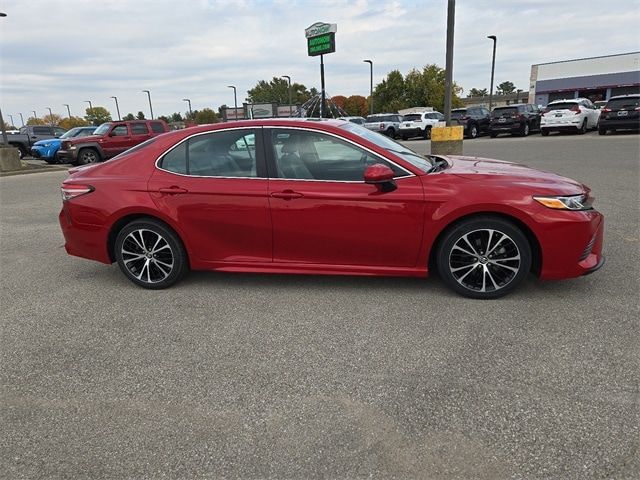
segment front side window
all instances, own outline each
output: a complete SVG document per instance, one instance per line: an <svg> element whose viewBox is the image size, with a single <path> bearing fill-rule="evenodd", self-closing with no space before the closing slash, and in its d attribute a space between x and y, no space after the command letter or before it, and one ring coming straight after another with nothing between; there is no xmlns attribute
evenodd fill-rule
<svg viewBox="0 0 640 480"><path fill-rule="evenodd" d="M164 126L161 122L156 121L152 121L150 124L151 126L151 130L155 133L162 133L165 131Z"/></svg>
<svg viewBox="0 0 640 480"><path fill-rule="evenodd" d="M94 132L95 135L102 135L106 134L109 130L111 124L109 123L104 123L100 125Z"/></svg>
<svg viewBox="0 0 640 480"><path fill-rule="evenodd" d="M58 127L54 127L54 129L55 135L60 136L64 134L67 130L63 129L65 128Z"/></svg>
<svg viewBox="0 0 640 480"><path fill-rule="evenodd" d="M49 135L51 134L51 130L50 127L41 127L35 126L37 127L33 127L33 131L34 135Z"/></svg>
<svg viewBox="0 0 640 480"><path fill-rule="evenodd" d="M271 140L276 167L277 178L308 180L363 182L365 167L379 163L389 166L397 176L407 176L407 172L399 167L352 144L331 136L316 132L281 129L274 129L271 133ZM354 124L346 124L356 128Z"/></svg>
<svg viewBox="0 0 640 480"><path fill-rule="evenodd" d="M118 125L113 128L113 129L110 135L114 137L119 136L125 136L128 134L128 130L126 125Z"/></svg>
<svg viewBox="0 0 640 480"><path fill-rule="evenodd" d="M257 177L257 169L255 141L255 130L242 129L217 132L194 136L181 143L164 155L159 164L160 167L171 172L195 176L218 177Z"/></svg>

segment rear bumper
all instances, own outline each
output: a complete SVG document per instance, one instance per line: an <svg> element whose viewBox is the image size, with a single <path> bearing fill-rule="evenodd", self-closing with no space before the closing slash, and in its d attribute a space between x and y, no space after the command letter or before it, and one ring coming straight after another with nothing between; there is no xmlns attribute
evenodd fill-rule
<svg viewBox="0 0 640 480"><path fill-rule="evenodd" d="M599 127L605 129L640 129L640 119L637 118L633 119L614 119L610 120L601 118L600 120Z"/></svg>
<svg viewBox="0 0 640 480"><path fill-rule="evenodd" d="M518 133L522 130L523 126L520 122L516 123L506 124L495 123L490 125L490 133Z"/></svg>
<svg viewBox="0 0 640 480"><path fill-rule="evenodd" d="M400 135L409 137L414 136L423 136L424 134L424 130L420 129L419 127L409 128L403 128L401 127L399 131Z"/></svg>
<svg viewBox="0 0 640 480"><path fill-rule="evenodd" d="M59 216L59 222L65 241L65 249L68 254L108 264L112 262L107 250L107 245L108 231L101 225L86 223L79 223L73 216L67 204L63 202L63 206Z"/></svg>

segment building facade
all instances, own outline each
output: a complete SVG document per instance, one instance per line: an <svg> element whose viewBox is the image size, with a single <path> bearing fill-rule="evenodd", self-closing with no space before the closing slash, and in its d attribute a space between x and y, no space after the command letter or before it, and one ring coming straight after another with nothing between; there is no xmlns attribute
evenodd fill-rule
<svg viewBox="0 0 640 480"><path fill-rule="evenodd" d="M640 51L622 54L578 59L532 65L531 70L529 97L533 103L545 106L552 101L562 99L584 97L593 101L606 100L615 95L622 95L632 93L640 93Z"/></svg>

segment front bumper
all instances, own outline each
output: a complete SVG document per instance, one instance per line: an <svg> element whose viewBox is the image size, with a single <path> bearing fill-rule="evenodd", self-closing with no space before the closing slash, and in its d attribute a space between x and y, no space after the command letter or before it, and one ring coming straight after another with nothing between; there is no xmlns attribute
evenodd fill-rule
<svg viewBox="0 0 640 480"><path fill-rule="evenodd" d="M39 159L48 160L52 160L55 156L57 150L41 146L32 146L30 150L31 155L35 158Z"/></svg>
<svg viewBox="0 0 640 480"><path fill-rule="evenodd" d="M77 157L77 150L59 150L56 155L57 160L61 163L73 163L76 161Z"/></svg>

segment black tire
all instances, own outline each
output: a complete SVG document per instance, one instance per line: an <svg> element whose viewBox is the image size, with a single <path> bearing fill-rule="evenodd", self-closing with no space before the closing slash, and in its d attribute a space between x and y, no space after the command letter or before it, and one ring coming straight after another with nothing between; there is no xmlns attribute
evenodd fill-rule
<svg viewBox="0 0 640 480"><path fill-rule="evenodd" d="M598 134L601 135L606 135L607 131L606 128L599 126L598 129Z"/></svg>
<svg viewBox="0 0 640 480"><path fill-rule="evenodd" d="M582 124L579 130L578 129L578 134L583 135L587 132L587 120L585 119Z"/></svg>
<svg viewBox="0 0 640 480"><path fill-rule="evenodd" d="M18 150L20 160L24 159L27 155L27 152L25 148L21 145L15 145L10 144L10 146L12 146Z"/></svg>
<svg viewBox="0 0 640 480"><path fill-rule="evenodd" d="M93 148L82 148L78 153L77 160L77 164L81 165L85 165L99 162L101 159L99 153Z"/></svg>
<svg viewBox="0 0 640 480"><path fill-rule="evenodd" d="M476 124L471 124L469 127L469 138L473 139L477 138L478 134L478 128Z"/></svg>
<svg viewBox="0 0 640 480"><path fill-rule="evenodd" d="M496 138L498 135L498 133L494 132L490 132L490 134L489 134L491 138Z"/></svg>
<svg viewBox="0 0 640 480"><path fill-rule="evenodd" d="M437 265L441 278L449 288L466 297L477 299L493 299L501 297L513 291L526 277L530 271L532 259L529 242L521 230L511 222L500 218L488 216L479 216L462 221L446 232L439 244L437 252Z"/></svg>
<svg viewBox="0 0 640 480"><path fill-rule="evenodd" d="M521 132L521 136L525 137L529 135L530 131L530 129L529 124L525 122L525 123L522 128Z"/></svg>
<svg viewBox="0 0 640 480"><path fill-rule="evenodd" d="M406 140L405 141L409 138L405 135L402 135L402 140Z"/></svg>
<svg viewBox="0 0 640 480"><path fill-rule="evenodd" d="M396 139L396 133L394 128L388 128L386 131L386 135L393 139Z"/></svg>
<svg viewBox="0 0 640 480"><path fill-rule="evenodd" d="M540 134L543 136L548 136L549 134L549 130L547 129L542 129L541 127L540 132Z"/></svg>
<svg viewBox="0 0 640 480"><path fill-rule="evenodd" d="M164 224L153 219L146 218L132 221L119 231L115 242L114 255L121 270L127 278L137 285L149 289L163 289L169 287L179 281L188 271L188 259L182 242L176 233Z"/></svg>
<svg viewBox="0 0 640 480"><path fill-rule="evenodd" d="M425 127L425 132L424 130L423 136L425 140L430 140L431 138L431 127Z"/></svg>

